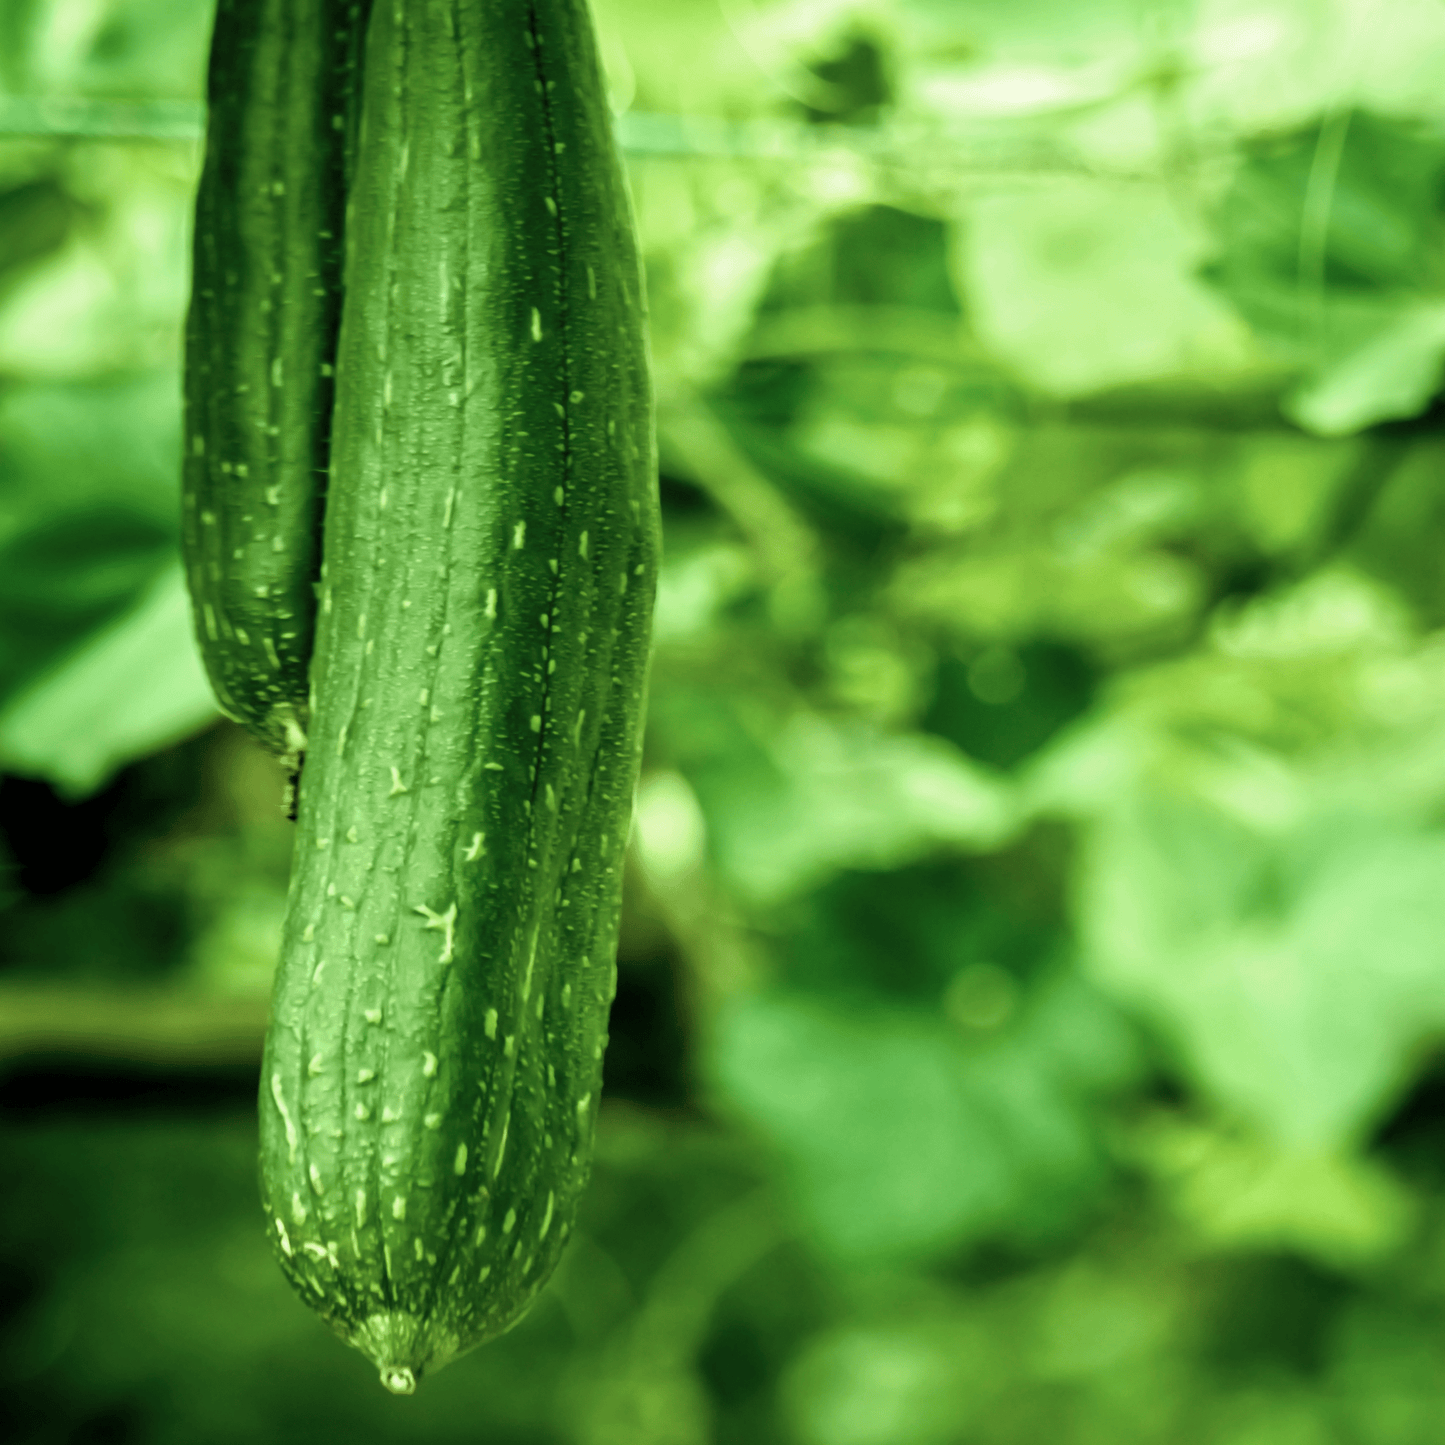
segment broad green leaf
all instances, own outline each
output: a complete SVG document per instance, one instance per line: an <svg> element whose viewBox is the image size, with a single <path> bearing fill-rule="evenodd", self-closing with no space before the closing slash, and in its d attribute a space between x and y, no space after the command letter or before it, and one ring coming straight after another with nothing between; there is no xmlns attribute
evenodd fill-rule
<svg viewBox="0 0 1445 1445"><path fill-rule="evenodd" d="M1119 384L1172 373L1238 371L1256 363L1250 340L1236 320L1193 274L1206 246L1161 184L1060 183L1036 190L985 196L970 208L966 222L956 231L954 269L981 337L1017 371L1044 391L1072 397Z"/></svg>
<svg viewBox="0 0 1445 1445"><path fill-rule="evenodd" d="M1259 144L1249 152L1217 212L1216 229L1221 250L1206 270L1270 346L1302 367L1302 375L1285 408L1299 423L1324 435L1339 435L1379 421L1418 413L1439 386L1445 347L1445 296L1436 259L1445 220L1441 199L1445 173L1445 142L1417 125L1346 107L1294 136Z"/></svg>
<svg viewBox="0 0 1445 1445"><path fill-rule="evenodd" d="M972 1046L938 1016L880 1005L850 1008L801 994L764 994L739 1001L718 1018L708 1068L719 1098L752 1122L778 1150L810 1237L827 1251L852 1262L918 1258L989 1238L1029 1239L1063 1226L1100 1184L1102 1163L1081 1101L1127 1076L1133 1067L1133 1044L1110 1011L1088 988L1067 976L1042 991L1003 1038Z"/></svg>
<svg viewBox="0 0 1445 1445"><path fill-rule="evenodd" d="M1440 388L1442 368L1445 364L1445 298L1402 308L1355 350L1342 349L1330 365L1311 374L1286 401L1285 410L1305 428L1325 436L1343 435L1383 419L1417 415Z"/></svg>
<svg viewBox="0 0 1445 1445"><path fill-rule="evenodd" d="M179 400L173 371L94 382L15 385L0 395L0 707L12 691L80 643L85 634L131 605L173 554L178 520Z"/></svg>
<svg viewBox="0 0 1445 1445"><path fill-rule="evenodd" d="M33 682L0 711L0 767L24 775L44 777L69 796L80 797L96 790L118 767L195 732L216 716L216 707L193 640L188 597L179 565L162 571L136 606L90 637L56 667Z"/></svg>
<svg viewBox="0 0 1445 1445"><path fill-rule="evenodd" d="M1401 1094L1415 1050L1445 1025L1445 837L1385 829L1370 816L1309 816L1282 838L1270 838L1180 799L1148 794L1106 818L1094 835L1083 881L1082 917L1095 979L1143 1010L1171 1038L1192 1078L1217 1104L1280 1143L1295 1149L1336 1149L1357 1140Z"/></svg>
<svg viewBox="0 0 1445 1445"><path fill-rule="evenodd" d="M731 746L722 738L684 769L696 789L706 816L711 857L730 887L754 904L766 904L794 895L842 868L888 868L911 862L941 848L992 849L1012 835L1019 819L1007 783L971 762L945 740L920 734L890 734L872 727L830 720L821 714L798 713L765 744Z"/></svg>
<svg viewBox="0 0 1445 1445"><path fill-rule="evenodd" d="M1165 1200L1198 1239L1219 1250L1297 1250L1339 1268L1353 1268L1385 1258L1402 1246L1419 1220L1414 1198L1390 1171L1350 1149L1283 1148L1257 1137L1169 1118L1157 1118L1136 1133L1132 1143L1142 1163L1160 1184Z"/></svg>

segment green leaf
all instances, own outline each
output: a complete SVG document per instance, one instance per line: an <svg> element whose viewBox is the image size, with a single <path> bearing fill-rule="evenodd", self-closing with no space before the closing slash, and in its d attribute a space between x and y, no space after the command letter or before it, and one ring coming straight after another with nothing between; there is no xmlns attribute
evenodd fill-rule
<svg viewBox="0 0 1445 1445"><path fill-rule="evenodd" d="M1041 991L1008 1034L982 1045L969 1042L936 1015L888 1007L848 1008L799 994L768 993L737 1002L717 1020L709 1063L713 1084L725 1102L754 1123L779 1151L810 1237L824 1250L852 1263L916 1259L990 1237L1027 1242L1066 1226L1101 1183L1103 1165L1081 1100L1128 1077L1136 1062L1132 1038L1095 993L1066 975Z"/></svg>
<svg viewBox="0 0 1445 1445"><path fill-rule="evenodd" d="M180 566L174 564L159 575L136 606L90 637L57 666L11 700L0 713L0 766L16 773L47 778L64 794L78 798L98 789L118 767L199 730L217 714L192 636L189 603Z"/></svg>
<svg viewBox="0 0 1445 1445"><path fill-rule="evenodd" d="M1194 275L1206 241L1185 222L1164 185L1091 183L1057 184L1043 190L982 196L955 235L955 265L980 337L1003 359L1042 390L1069 397L1162 375L1236 370L1255 364L1254 350L1242 327Z"/></svg>
<svg viewBox="0 0 1445 1445"><path fill-rule="evenodd" d="M174 372L169 371L100 382L16 385L0 395L0 654L0 707L14 691L80 643L85 634L127 609L174 554L178 517L179 400Z"/></svg>
<svg viewBox="0 0 1445 1445"><path fill-rule="evenodd" d="M1276 351L1302 367L1302 378L1284 408L1300 424L1325 435L1339 435L1389 418L1416 415L1438 389L1445 346L1445 295L1437 259L1445 213L1445 141L1407 122L1347 109L1336 112L1308 130L1254 147L1218 208L1215 224L1221 251L1204 271Z"/></svg>
<svg viewBox="0 0 1445 1445"><path fill-rule="evenodd" d="M1234 818L1183 790L1145 783L1130 790L1094 826L1081 881L1080 918L1095 980L1145 1013L1176 1047L1180 1061L1196 1085L1223 1111L1291 1150L1328 1151L1351 1145L1396 1101L1409 1080L1418 1048L1445 1024L1445 836L1361 810L1306 806L1285 828Z"/></svg>
<svg viewBox="0 0 1445 1445"><path fill-rule="evenodd" d="M1011 836L1019 823L1016 803L1008 783L972 762L944 739L913 733L891 734L861 723L799 711L762 744L733 718L725 700L696 699L705 716L684 720L678 698L666 709L675 745L693 755L682 764L704 808L712 859L731 888L755 906L793 896L843 868L887 869L919 859L941 848L992 849Z"/></svg>

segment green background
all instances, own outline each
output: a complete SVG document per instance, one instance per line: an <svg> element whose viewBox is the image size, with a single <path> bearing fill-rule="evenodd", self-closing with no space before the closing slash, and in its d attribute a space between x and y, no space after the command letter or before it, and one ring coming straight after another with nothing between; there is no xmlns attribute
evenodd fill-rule
<svg viewBox="0 0 1445 1445"><path fill-rule="evenodd" d="M191 0L0 0L0 1406L21 1442L467 1441L535 1445L1439 1445L1445 1406L1445 510L1445 7L1423 0L598 0L598 21L649 270L666 538L653 683L594 1185L561 1272L522 1325L398 1401L294 1299L270 1259L255 1194L254 1086L291 846L275 768L213 710L194 652L177 559L180 343L209 11Z"/></svg>

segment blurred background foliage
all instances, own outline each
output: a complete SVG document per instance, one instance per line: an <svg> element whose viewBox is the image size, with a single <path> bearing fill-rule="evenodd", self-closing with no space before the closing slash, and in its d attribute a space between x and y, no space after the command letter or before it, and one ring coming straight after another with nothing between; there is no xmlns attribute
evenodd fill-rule
<svg viewBox="0 0 1445 1445"><path fill-rule="evenodd" d="M1445 407L1445 8L1417 0L596 0L646 254L654 328L666 544L646 766L641 786L595 1186L561 1275L520 1328L397 1401L290 1296L264 1245L253 1182L255 1071L290 850L275 769L214 712L195 658L176 558L179 344L209 11L189 0L0 0L0 1246L4 1409L23 1442L473 1441L545 1445L1436 1445L1445 1390Z"/></svg>

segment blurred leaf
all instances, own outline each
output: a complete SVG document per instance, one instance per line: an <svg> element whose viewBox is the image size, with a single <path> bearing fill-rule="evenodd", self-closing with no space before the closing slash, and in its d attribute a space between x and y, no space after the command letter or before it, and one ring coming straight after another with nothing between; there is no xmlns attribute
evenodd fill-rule
<svg viewBox="0 0 1445 1445"><path fill-rule="evenodd" d="M1300 385L1286 403L1287 411L1302 425L1322 435L1343 435L1380 420L1419 414L1439 388L1445 347L1445 300L1398 309L1356 347L1343 347L1333 366L1321 370Z"/></svg>
<svg viewBox="0 0 1445 1445"><path fill-rule="evenodd" d="M852 1323L819 1335L791 1364L785 1381L784 1405L803 1445L892 1445L905 1440L912 1445L950 1445L969 1416L992 1353L981 1321L965 1317L939 1318L925 1313L922 1318Z"/></svg>
<svg viewBox="0 0 1445 1445"><path fill-rule="evenodd" d="M970 1048L937 1016L882 1006L848 1009L800 994L768 993L739 1001L718 1018L707 1063L720 1098L751 1120L779 1150L810 1239L847 1262L916 1259L988 1239L1030 1240L1067 1226L1102 1183L1103 1167L1082 1102L1091 1094L1123 1083L1134 1067L1132 1039L1105 1005L1079 981L1064 977L1035 996L1015 1027L997 1040Z"/></svg>
<svg viewBox="0 0 1445 1445"><path fill-rule="evenodd" d="M1418 1046L1445 1028L1445 836L1391 829L1370 816L1310 813L1282 836L1270 837L1177 797L1154 791L1114 809L1094 837L1083 882L1081 923L1089 940L1094 977L1143 1009L1177 1042L1192 1076L1213 1099L1283 1145L1308 1150L1339 1148L1357 1139L1400 1094Z"/></svg>
<svg viewBox="0 0 1445 1445"><path fill-rule="evenodd" d="M123 373L92 381L32 381L7 385L0 395L0 539L16 527L62 512L104 505L131 508L173 536L178 532L181 423L179 376L172 367L151 372Z"/></svg>
<svg viewBox="0 0 1445 1445"><path fill-rule="evenodd" d="M1017 649L998 646L982 649L968 662L949 654L940 659L930 706L922 721L926 729L950 740L970 756L994 767L1012 768L1045 744L1057 731L1089 708L1096 682L1092 662L1078 650L1045 642L1033 642Z"/></svg>
<svg viewBox="0 0 1445 1445"><path fill-rule="evenodd" d="M173 554L178 518L179 407L173 373L86 384L17 385L0 395L0 676L0 705L14 688L76 644L84 634L130 605Z"/></svg>
<svg viewBox="0 0 1445 1445"><path fill-rule="evenodd" d="M48 254L62 243L73 217L74 203L54 177L45 177L27 181L0 191L0 285L9 281L9 274Z"/></svg>
<svg viewBox="0 0 1445 1445"><path fill-rule="evenodd" d="M1019 819L1007 784L969 761L945 740L920 734L888 734L864 725L800 711L784 722L741 717L719 696L675 690L658 711L657 719L702 802L711 857L730 886L755 906L785 898L846 867L888 868L912 861L942 847L991 849L1013 834ZM758 737L759 725L772 735Z"/></svg>
<svg viewBox="0 0 1445 1445"><path fill-rule="evenodd" d="M9 698L16 687L74 645L81 636L132 603L172 553L171 539L134 513L111 508L63 516L31 528L0 547L0 703Z"/></svg>
<svg viewBox="0 0 1445 1445"><path fill-rule="evenodd" d="M1033 889L1044 866L1037 849L1018 848L1008 863L1029 875L1029 890L1018 888L996 856L985 862L944 859L883 872L846 871L800 901L778 911L773 927L779 939L779 973L789 986L861 1004L888 1000L956 1010L972 986L975 1014L981 1011L980 981L991 978L992 1017L978 1024L985 1032L1008 1021L1017 1009L1024 985L1056 958L1065 940L1053 920L1043 913ZM1056 878L1039 885L1039 894L1061 882Z"/></svg>
<svg viewBox="0 0 1445 1445"><path fill-rule="evenodd" d="M1416 1202L1393 1176L1377 1164L1350 1154L1301 1152L1174 1121L1156 1120L1147 1127L1138 1143L1143 1161L1164 1186L1172 1205L1198 1238L1219 1249L1292 1249L1345 1269L1372 1264L1398 1250L1418 1223Z"/></svg>
<svg viewBox="0 0 1445 1445"><path fill-rule="evenodd" d="M5 74L14 89L70 95L116 95L129 98L137 94L188 97L200 94L213 6L184 0L109 0L103 4L81 4L71 0L8 0L6 10L14 11Z"/></svg>
<svg viewBox="0 0 1445 1445"><path fill-rule="evenodd" d="M1160 374L1239 371L1255 363L1251 345L1243 330L1193 274L1206 242L1183 219L1164 187L1140 184L1116 188L1097 183L981 197L955 235L954 267L980 337L1023 376L1045 391L1070 397Z"/></svg>
<svg viewBox="0 0 1445 1445"><path fill-rule="evenodd" d="M0 713L0 765L20 774L46 777L67 794L80 797L97 788L122 764L193 732L215 716L215 704L192 637L189 601L178 565L161 573L134 608L89 638L62 663L11 700Z"/></svg>
<svg viewBox="0 0 1445 1445"><path fill-rule="evenodd" d="M1286 408L1299 423L1326 435L1342 434L1388 418L1417 414L1439 386L1445 337L1445 284L1436 256L1445 233L1445 141L1415 125L1362 111L1343 110L1307 131L1253 149L1219 208L1215 225L1222 251L1205 271L1267 340L1304 367L1304 375Z"/></svg>

